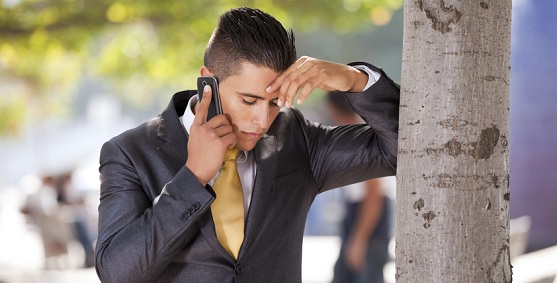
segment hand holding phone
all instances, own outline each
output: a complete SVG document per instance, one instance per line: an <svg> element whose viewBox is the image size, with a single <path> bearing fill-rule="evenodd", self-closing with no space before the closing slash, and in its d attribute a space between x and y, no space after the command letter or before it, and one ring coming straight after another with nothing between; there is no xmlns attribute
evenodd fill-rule
<svg viewBox="0 0 557 283"><path fill-rule="evenodd" d="M216 116L222 113L220 100L218 92L218 88L217 79L210 77L200 77L197 82L198 88L198 101L195 116L190 128L187 144L188 155L186 165L202 185L206 185L218 172L221 167L225 152L227 148L233 148L236 144L236 138L233 128L228 119L225 115ZM205 97L207 101L202 102L204 89L208 84L212 90L212 98Z"/></svg>
<svg viewBox="0 0 557 283"><path fill-rule="evenodd" d="M205 77L201 76L203 77L198 77L197 81L198 97L198 101L201 102L203 95L203 90L206 85L208 85L211 87L212 95L211 102L209 106L207 117L207 121L217 115L222 114L222 111L220 97L218 89L218 80L214 77Z"/></svg>

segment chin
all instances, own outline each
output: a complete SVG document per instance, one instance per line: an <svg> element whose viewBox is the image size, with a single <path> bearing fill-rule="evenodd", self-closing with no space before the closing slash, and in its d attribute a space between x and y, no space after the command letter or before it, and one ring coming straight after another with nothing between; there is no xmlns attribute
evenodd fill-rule
<svg viewBox="0 0 557 283"><path fill-rule="evenodd" d="M257 143L258 142L252 143L254 142L239 142L236 144L236 148L243 151L249 151L253 150L253 149Z"/></svg>

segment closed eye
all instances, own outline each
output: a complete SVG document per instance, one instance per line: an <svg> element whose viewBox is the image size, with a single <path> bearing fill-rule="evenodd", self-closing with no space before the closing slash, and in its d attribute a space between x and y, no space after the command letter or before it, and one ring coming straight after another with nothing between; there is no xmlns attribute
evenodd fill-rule
<svg viewBox="0 0 557 283"><path fill-rule="evenodd" d="M252 101L248 101L244 99L242 99L243 104L250 106L255 104L257 100Z"/></svg>
<svg viewBox="0 0 557 283"><path fill-rule="evenodd" d="M256 104L258 100L262 100L263 101L265 100L264 97L255 95L248 93L239 92L237 93L241 95L242 103L245 105L251 106ZM279 107L277 103L278 103L278 98L274 98L269 102L272 107Z"/></svg>

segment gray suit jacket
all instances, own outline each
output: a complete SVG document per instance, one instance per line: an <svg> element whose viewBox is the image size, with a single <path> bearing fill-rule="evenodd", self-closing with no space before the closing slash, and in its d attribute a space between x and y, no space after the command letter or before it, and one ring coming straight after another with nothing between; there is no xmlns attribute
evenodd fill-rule
<svg viewBox="0 0 557 283"><path fill-rule="evenodd" d="M217 240L209 206L216 197L210 185L203 187L186 166L188 135L178 120L194 91L179 92L174 95L167 109L159 116L110 140L103 145L100 158L101 190L99 210L99 233L96 249L96 268L101 282L301 282L302 241L306 217L311 204L319 192L372 178L395 174L396 167L398 124L399 89L380 68L367 64L371 68L382 73L380 80L363 93L345 93L348 103L368 124L330 127L307 121L299 111L293 108L283 108L266 135L262 137L254 149L257 167L254 189L245 227L245 238L237 261L230 257ZM163 189L167 191L154 206L153 201Z"/></svg>

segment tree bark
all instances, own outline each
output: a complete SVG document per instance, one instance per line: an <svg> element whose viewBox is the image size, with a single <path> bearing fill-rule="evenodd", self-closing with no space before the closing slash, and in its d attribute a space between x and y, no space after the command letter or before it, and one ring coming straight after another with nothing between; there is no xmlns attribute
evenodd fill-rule
<svg viewBox="0 0 557 283"><path fill-rule="evenodd" d="M512 282L509 249L509 158L508 135L510 59L511 0L458 1L454 0L406 0L404 7L404 32L398 168L397 177L396 250L396 282Z"/></svg>

